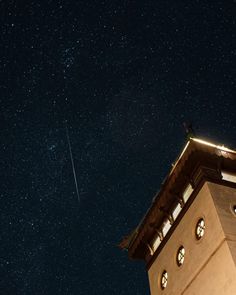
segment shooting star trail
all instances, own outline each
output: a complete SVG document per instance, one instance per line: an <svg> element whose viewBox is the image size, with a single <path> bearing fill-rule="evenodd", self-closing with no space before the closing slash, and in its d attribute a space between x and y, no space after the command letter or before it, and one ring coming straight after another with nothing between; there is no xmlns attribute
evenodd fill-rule
<svg viewBox="0 0 236 295"><path fill-rule="evenodd" d="M67 139L70 155L71 162L73 173L75 185L77 195L79 204L80 202L80 195L78 185L77 179L76 172L74 164L73 154L72 153L71 144L69 134L69 132L66 124L66 129Z"/></svg>

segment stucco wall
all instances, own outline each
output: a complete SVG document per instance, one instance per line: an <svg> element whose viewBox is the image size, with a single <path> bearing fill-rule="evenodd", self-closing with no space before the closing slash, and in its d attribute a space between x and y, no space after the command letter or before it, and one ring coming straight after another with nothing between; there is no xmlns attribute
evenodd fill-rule
<svg viewBox="0 0 236 295"><path fill-rule="evenodd" d="M213 198L218 215L226 238L235 264L236 264L236 214L234 214L232 208L236 203L236 189L220 185L209 183L209 189Z"/></svg>

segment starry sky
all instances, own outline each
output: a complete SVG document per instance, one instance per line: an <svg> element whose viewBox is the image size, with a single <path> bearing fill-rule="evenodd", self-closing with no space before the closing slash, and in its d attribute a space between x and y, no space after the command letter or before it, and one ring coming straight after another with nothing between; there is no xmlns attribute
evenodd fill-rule
<svg viewBox="0 0 236 295"><path fill-rule="evenodd" d="M0 215L0 295L52 295L56 294L83 295L137 295L150 294L144 262L129 261L126 253L116 247L121 238L130 232L139 222L150 205L153 197L186 141L182 123L191 121L198 137L236 148L235 99L235 13L236 1L172 0L103 0L69 1L57 0L39 1L0 0L1 33L0 38L0 95L1 109L0 124L1 128L0 155L1 166ZM78 185L79 199L76 190L67 132L68 132Z"/></svg>

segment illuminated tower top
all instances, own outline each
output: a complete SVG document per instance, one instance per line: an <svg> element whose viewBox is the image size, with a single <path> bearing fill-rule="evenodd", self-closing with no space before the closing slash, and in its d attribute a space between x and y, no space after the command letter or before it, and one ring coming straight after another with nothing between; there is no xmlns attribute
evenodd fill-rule
<svg viewBox="0 0 236 295"><path fill-rule="evenodd" d="M150 208L138 226L131 235L123 239L120 246L127 249L130 258L145 260L148 272L151 290L151 294L220 294L236 294L236 267L236 151L195 138L190 138L169 174L164 181L160 190L154 198ZM200 285L204 286L201 291Z"/></svg>

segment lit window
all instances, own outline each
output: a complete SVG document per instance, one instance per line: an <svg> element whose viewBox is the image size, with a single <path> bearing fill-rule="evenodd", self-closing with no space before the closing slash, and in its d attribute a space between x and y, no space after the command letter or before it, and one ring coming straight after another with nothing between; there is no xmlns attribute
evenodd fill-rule
<svg viewBox="0 0 236 295"><path fill-rule="evenodd" d="M152 247L154 252L155 252L157 248L158 248L161 243L160 237L158 236L157 236L154 241L153 244L153 246Z"/></svg>
<svg viewBox="0 0 236 295"><path fill-rule="evenodd" d="M175 220L179 214L181 210L182 209L180 204L179 203L173 211L172 216L173 214L173 219Z"/></svg>
<svg viewBox="0 0 236 295"><path fill-rule="evenodd" d="M223 171L222 171L221 175L222 174L223 181L224 180L236 183L236 174L231 173Z"/></svg>
<svg viewBox="0 0 236 295"><path fill-rule="evenodd" d="M177 255L177 265L179 266L183 265L185 257L185 249L182 245L178 250Z"/></svg>
<svg viewBox="0 0 236 295"><path fill-rule="evenodd" d="M204 219L201 218L201 220L200 218L196 226L196 232L195 230L196 237L198 240L202 238L205 232L205 223Z"/></svg>
<svg viewBox="0 0 236 295"><path fill-rule="evenodd" d="M163 291L167 286L168 280L168 275L167 271L163 271L161 278L161 287Z"/></svg>
<svg viewBox="0 0 236 295"><path fill-rule="evenodd" d="M183 194L183 198L185 203L186 203L193 191L193 189L191 185L192 184L188 184L188 185L185 190Z"/></svg>
<svg viewBox="0 0 236 295"><path fill-rule="evenodd" d="M169 220L168 220L164 223L163 230L163 234L165 237L167 233L171 227L171 224Z"/></svg>

